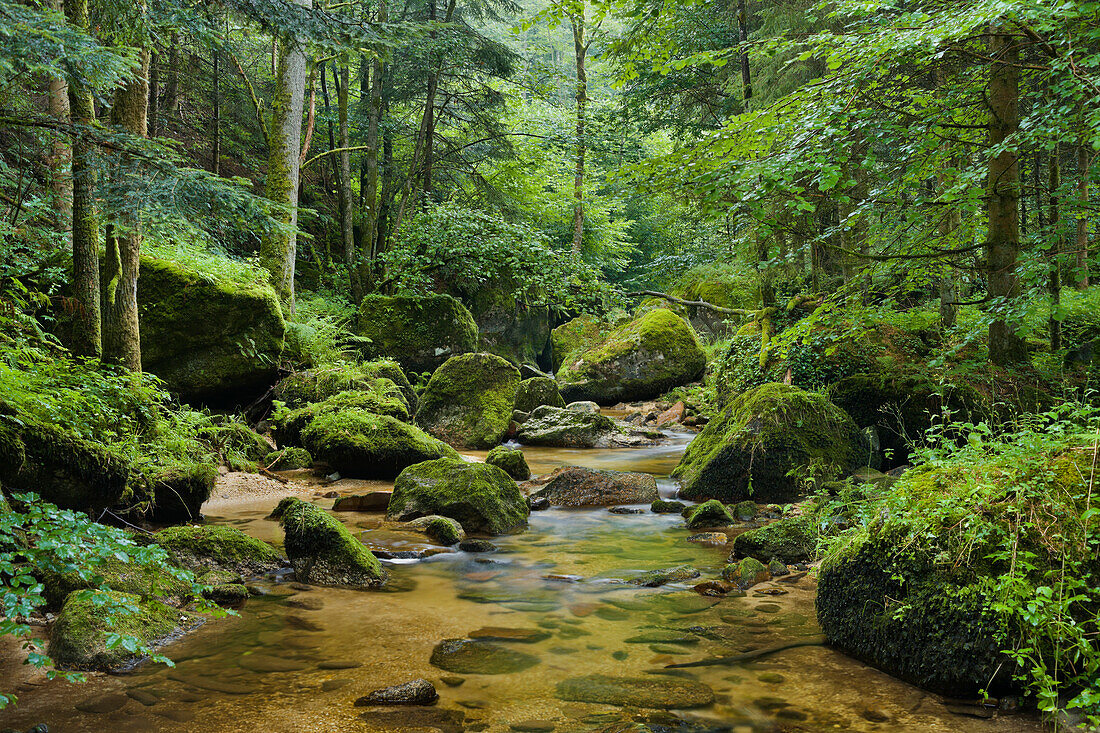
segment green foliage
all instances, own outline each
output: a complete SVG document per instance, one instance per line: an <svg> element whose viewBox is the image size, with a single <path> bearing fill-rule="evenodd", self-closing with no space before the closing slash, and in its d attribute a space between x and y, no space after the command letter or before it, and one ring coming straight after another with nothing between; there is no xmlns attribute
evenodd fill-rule
<svg viewBox="0 0 1100 733"><path fill-rule="evenodd" d="M12 496L17 511L0 511L0 635L26 639L25 647L29 664L48 669L48 676L83 681L83 675L58 670L49 657L36 650L45 646L41 641L32 639L33 627L24 621L39 614L46 604L46 590L41 579L46 576L70 577L76 585L88 589L75 591L73 595L95 606L97 615L109 625L111 619L136 612L131 603L108 592L108 567L129 566L170 593L183 586L198 600L205 588L197 583L192 573L174 566L163 549L155 545L140 545L124 531L95 523L83 513L63 510L42 501L32 493ZM128 633L122 628L106 635L106 650L119 650L131 655L147 656L171 666L170 660L160 655L144 640ZM10 692L0 690L0 709L16 701ZM199 612L214 613L213 608L197 600Z"/></svg>

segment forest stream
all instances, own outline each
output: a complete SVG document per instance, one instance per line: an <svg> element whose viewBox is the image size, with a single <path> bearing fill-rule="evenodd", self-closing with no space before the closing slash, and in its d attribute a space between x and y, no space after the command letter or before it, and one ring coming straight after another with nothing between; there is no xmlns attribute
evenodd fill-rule
<svg viewBox="0 0 1100 733"><path fill-rule="evenodd" d="M664 666L817 639L813 573L795 573L755 586L742 597L709 598L691 590L697 579L648 589L620 582L649 570L687 564L703 570L703 581L725 562L725 549L692 542L679 514L615 514L604 508L546 510L532 513L527 531L494 539L498 553L441 552L422 560L385 560L391 579L379 593L304 586L287 579L258 583L267 594L251 600L233 617L213 621L163 650L176 666L146 665L121 676L95 676L78 688L58 680L20 691L20 705L0 715L0 725L23 728L45 722L51 731L328 731L397 730L539 731L630 730L632 721L644 721L654 730L800 730L1008 732L1042 730L1031 717L989 713L921 691L824 646L798 646L748 662L668 671ZM560 700L555 690L564 679L596 674L662 681L694 680L714 689L714 703L692 711L658 711ZM659 447L607 450L523 449L535 475L569 464L655 475L663 497L673 497L677 487L668 477L692 434L669 433L669 440ZM428 661L440 640L486 635L509 639L489 642L499 653L489 661L498 675L440 670ZM277 500L269 496L224 501L208 508L207 521L234 525L259 538L279 544L283 538L278 523L266 518ZM342 512L337 515L373 550L404 551L430 549L423 536L384 528L381 513ZM431 680L440 694L436 705L417 707L356 707L353 701L371 691L419 678ZM331 507L330 491L347 494L392 487L392 483L344 479L313 491L314 504Z"/></svg>

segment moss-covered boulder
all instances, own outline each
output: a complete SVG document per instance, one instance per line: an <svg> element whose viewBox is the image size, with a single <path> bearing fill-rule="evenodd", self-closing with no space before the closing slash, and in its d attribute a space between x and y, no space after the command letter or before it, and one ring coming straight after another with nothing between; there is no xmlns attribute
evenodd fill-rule
<svg viewBox="0 0 1100 733"><path fill-rule="evenodd" d="M517 390L514 409L529 413L541 406L548 405L553 407L564 408L566 404L559 391L556 382L552 379L545 377L532 377L521 382Z"/></svg>
<svg viewBox="0 0 1100 733"><path fill-rule="evenodd" d="M271 517L280 521L285 533L284 547L298 580L302 582L328 586L359 588L370 588L380 586L386 576L379 561L341 522L322 509L295 497L287 497L278 504Z"/></svg>
<svg viewBox="0 0 1100 733"><path fill-rule="evenodd" d="M691 302L704 302L724 308L753 310L759 307L759 273L752 269L742 269L723 263L699 265L684 273L668 290L669 294ZM741 319L705 307L677 305L672 309L684 315L699 333L707 333L721 337L728 336Z"/></svg>
<svg viewBox="0 0 1100 733"><path fill-rule="evenodd" d="M658 432L631 427L598 413L589 413L547 406L542 406L534 410L518 428L516 438L522 444L552 447L579 448L639 447L658 443L663 436Z"/></svg>
<svg viewBox="0 0 1100 733"><path fill-rule="evenodd" d="M262 281L246 284L208 275L171 261L142 256L138 294L143 368L164 380L168 388L189 400L240 402L243 396L258 392L273 381L284 340L285 325L277 296L270 285Z"/></svg>
<svg viewBox="0 0 1100 733"><path fill-rule="evenodd" d="M689 445L673 474L681 480L680 496L691 499L716 498L728 504L749 499L766 502L784 502L796 499L801 489L798 480L790 473L813 465L833 467L844 475L865 464L868 458L858 429L849 416L821 395L782 384L768 383L735 398Z"/></svg>
<svg viewBox="0 0 1100 733"><path fill-rule="evenodd" d="M111 451L52 425L37 422L29 418L3 415L0 419L0 462L0 479L8 490L14 493L33 492L61 508L80 510L111 506L122 499L131 472L127 461Z"/></svg>
<svg viewBox="0 0 1100 733"><path fill-rule="evenodd" d="M414 465L405 469L397 478L387 511L387 519L403 521L434 514L456 519L469 533L497 535L511 533L526 527L529 511L526 500L513 479L498 467L486 464L469 463L456 458L444 458Z"/></svg>
<svg viewBox="0 0 1100 733"><path fill-rule="evenodd" d="M556 470L542 488L532 494L532 499L545 499L553 506L575 507L586 506L610 506L628 504L651 503L659 498L656 480L651 474L594 469L578 466L568 466Z"/></svg>
<svg viewBox="0 0 1100 733"><path fill-rule="evenodd" d="M933 555L915 551L903 534L881 529L859 537L848 546L828 556L822 566L816 600L818 622L831 646L917 686L951 697L974 697L982 691L996 696L1011 688L1011 677L1016 667L1003 651L1013 647L1014 634L1005 615L995 610L997 599L975 578L937 566Z"/></svg>
<svg viewBox="0 0 1100 733"><path fill-rule="evenodd" d="M380 360L363 364L346 363L330 364L289 374L275 386L274 399L284 402L288 408L293 409L320 402L344 392L362 392L372 394L385 401L402 403L406 416L411 413L410 404L415 405L416 395L399 365L391 360Z"/></svg>
<svg viewBox="0 0 1100 733"><path fill-rule="evenodd" d="M278 569L282 564L281 555L270 545L243 532L235 527L212 525L193 526L187 525L164 529L154 535L153 541L169 552L175 562L194 571L220 571L233 573L240 576L260 575Z"/></svg>
<svg viewBox="0 0 1100 733"><path fill-rule="evenodd" d="M198 429L197 434L198 439L206 444L221 457L222 461L232 468L236 468L243 462L259 462L271 450L271 446L266 439L248 426L240 422L232 420L227 420Z"/></svg>
<svg viewBox="0 0 1100 733"><path fill-rule="evenodd" d="M180 580L156 563L139 563L128 557L124 560L114 557L103 559L94 566L78 571L75 567L64 572L42 572L43 596L51 609L59 609L72 592L81 590L103 588L144 597L159 599L178 606L190 598L192 589L189 583Z"/></svg>
<svg viewBox="0 0 1100 733"><path fill-rule="evenodd" d="M713 499L705 502L688 510L685 518L688 529L693 529L711 527L722 527L734 524L735 520L726 507L720 501Z"/></svg>
<svg viewBox="0 0 1100 733"><path fill-rule="evenodd" d="M263 463L268 469L276 471L289 471L312 467L313 459L308 450L294 446L289 446L278 450L269 452L263 459Z"/></svg>
<svg viewBox="0 0 1100 733"><path fill-rule="evenodd" d="M555 374L566 361L585 350L591 344L600 342L613 330L613 326L589 314L583 314L553 329L551 335L552 369Z"/></svg>
<svg viewBox="0 0 1100 733"><path fill-rule="evenodd" d="M734 540L733 551L736 556L764 558L768 560L775 559L786 564L813 561L817 553L817 544L820 534L816 520L811 514L794 517L785 517L763 527L752 529L740 535Z"/></svg>
<svg viewBox="0 0 1100 733"><path fill-rule="evenodd" d="M143 645L154 648L166 643L199 623L194 616L156 600L120 592L109 592L106 596L74 594L69 597L51 628L47 653L63 669L118 672L131 668L144 658L120 645L108 649L108 641L114 634L136 638Z"/></svg>
<svg viewBox="0 0 1100 733"><path fill-rule="evenodd" d="M518 481L524 481L531 477L531 473L522 450L503 446L498 446L490 450L486 458L486 463L501 468L512 478Z"/></svg>
<svg viewBox="0 0 1100 733"><path fill-rule="evenodd" d="M473 353L451 357L434 372L420 400L415 419L427 432L452 445L465 448L488 448L498 445L507 433L520 380L519 370L502 357L484 353Z"/></svg>
<svg viewBox="0 0 1100 733"><path fill-rule="evenodd" d="M565 360L556 375L565 401L590 400L604 405L656 397L674 387L689 383L701 377L706 366L706 358L690 325L680 317L666 309L656 309L614 330L604 339Z"/></svg>
<svg viewBox="0 0 1100 733"><path fill-rule="evenodd" d="M313 419L301 433L302 442L315 458L324 461L344 476L362 478L393 479L408 465L443 457L458 457L457 452L447 444L425 433L418 428L388 416L376 414L359 409L347 409L339 412L325 413Z"/></svg>
<svg viewBox="0 0 1100 733"><path fill-rule="evenodd" d="M150 467L143 471L140 478L141 489L134 492L136 496L148 496L151 500L145 515L149 520L166 524L199 520L202 516L201 511L202 504L209 498L215 486L218 470L211 464L192 462L180 462Z"/></svg>
<svg viewBox="0 0 1100 733"><path fill-rule="evenodd" d="M750 557L727 565L723 570L722 575L724 580L733 584L743 590L770 579L771 575L768 567L758 560Z"/></svg>
<svg viewBox="0 0 1100 733"><path fill-rule="evenodd" d="M448 295L402 296L388 296L372 294L364 297L358 313L358 334L370 339L374 346L374 355L394 358L404 369L417 372L432 371L452 356L476 351L478 347L478 329L472 315L458 300Z"/></svg>
<svg viewBox="0 0 1100 733"><path fill-rule="evenodd" d="M476 285L472 288L457 289L453 293L467 305L477 325L479 334L479 350L501 356L516 365L541 363L548 348L551 330L549 307L540 303L546 303L546 296L535 288L525 293L514 277L504 275Z"/></svg>
<svg viewBox="0 0 1100 733"><path fill-rule="evenodd" d="M340 392L319 402L311 403L293 410L280 410L272 416L273 434L280 446L299 445L302 440L302 431L319 416L339 414L346 411L359 411L392 417L403 422L408 422L410 414L404 401L396 396L392 382L383 379L376 389Z"/></svg>

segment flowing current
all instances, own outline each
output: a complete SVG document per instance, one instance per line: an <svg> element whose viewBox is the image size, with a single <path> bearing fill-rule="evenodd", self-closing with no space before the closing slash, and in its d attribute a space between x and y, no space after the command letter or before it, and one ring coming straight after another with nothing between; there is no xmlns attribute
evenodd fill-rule
<svg viewBox="0 0 1100 733"><path fill-rule="evenodd" d="M992 732L1040 731L1038 723L1026 716L973 717L983 711L930 695L822 646L799 646L744 663L666 671L668 664L725 656L816 638L813 574L774 579L738 597L709 598L690 590L725 565L726 548L693 543L680 515L658 515L641 506L642 514L616 514L597 508L533 512L525 533L492 539L500 551L492 554L440 553L419 561L387 561L391 580L382 592L357 592L277 582L259 583L268 594L249 600L237 616L213 621L163 650L176 667L146 665L125 676L92 676L85 685L39 681L19 687L19 707L0 713L0 726L25 730L42 722L53 732L201 731L208 733L291 731L629 731L640 721L656 731L745 731L796 730ZM715 704L698 710L665 711L559 700L560 681L592 674L655 680L695 680L714 689ZM523 449L534 474L543 474L565 464L654 474L664 498L672 498L676 486L668 478L691 435L674 433L667 444L654 448L606 450ZM486 626L524 630L500 645L538 659L528 668L496 675L445 672L429 663L433 649L442 639L461 639ZM270 495L216 503L207 510L207 521L237 526L249 534L278 544L283 536L277 524L265 518L278 500ZM381 514L345 512L337 514L370 548L394 551L430 549L423 535L386 528ZM356 708L353 701L371 691L419 678L433 681L441 699L431 708ZM703 578L653 589L620 582L645 571L687 564L702 570ZM392 483L346 480L316 488L311 500L327 509L333 503L321 493L349 494L392 487Z"/></svg>

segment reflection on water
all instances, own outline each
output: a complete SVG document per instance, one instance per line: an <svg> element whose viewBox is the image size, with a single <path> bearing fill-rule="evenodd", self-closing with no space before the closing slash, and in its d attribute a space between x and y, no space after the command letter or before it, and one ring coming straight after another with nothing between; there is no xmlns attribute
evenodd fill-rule
<svg viewBox="0 0 1100 733"><path fill-rule="evenodd" d="M77 688L56 681L22 693L19 709L0 714L0 726L26 727L45 721L52 731L242 731L485 730L627 731L631 719L648 723L652 730L1038 731L1039 727L1028 718L978 719L953 715L935 698L823 647L799 647L744 664L664 671L666 664L735 654L816 636L812 578L770 582L741 597L707 598L689 590L696 581L650 589L623 582L645 571L687 563L713 579L724 562L726 549L690 543L681 517L656 514L618 515L599 508L537 512L526 533L492 540L500 550L492 554L443 553L418 562L390 565L390 592L355 592L267 582L268 595L251 600L237 617L213 622L167 649L175 668L148 666L126 676L97 678ZM717 701L708 708L673 713L558 700L554 689L564 679L591 674L647 678L669 673L711 686ZM536 474L569 464L648 472L658 476L662 495L671 497L675 487L667 478L690 436L679 436L668 446L626 450L524 449ZM537 663L514 672L483 674L446 672L429 664L433 649L442 639L461 639L484 627L504 627L488 633L519 638L486 643L535 656ZM352 702L369 691L421 677L434 681L441 700L429 710L355 708ZM371 547L412 551L430 549L423 536L395 530L378 515L343 513L337 515ZM273 542L282 538L277 525L265 518L275 500L239 502L211 517Z"/></svg>

